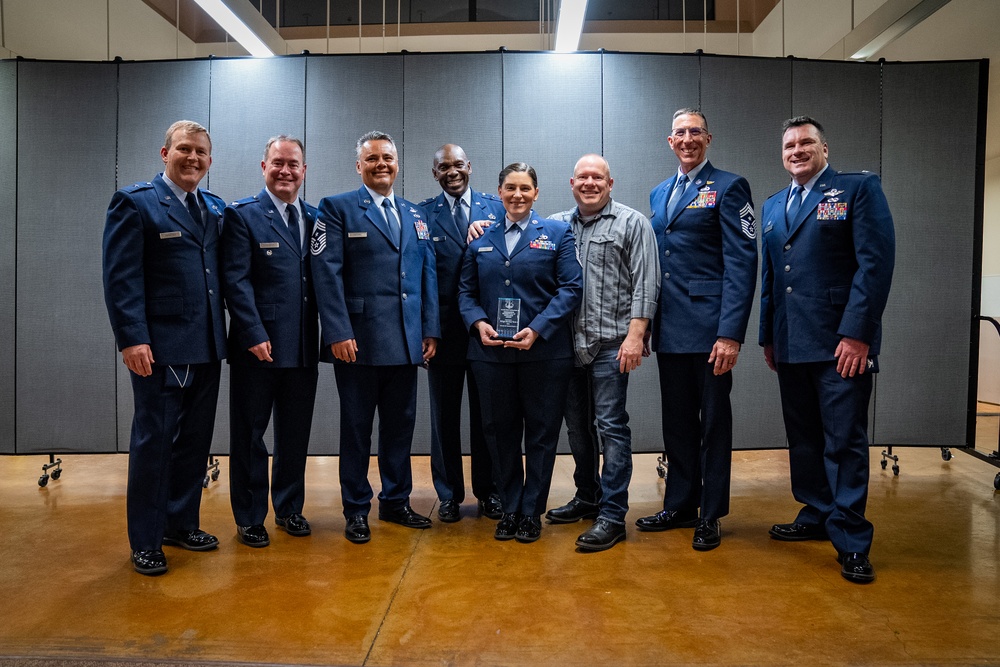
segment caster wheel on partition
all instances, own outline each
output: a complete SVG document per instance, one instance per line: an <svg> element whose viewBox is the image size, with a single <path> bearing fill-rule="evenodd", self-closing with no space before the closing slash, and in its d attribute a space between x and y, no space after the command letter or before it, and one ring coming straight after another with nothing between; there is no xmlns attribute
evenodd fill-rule
<svg viewBox="0 0 1000 667"><path fill-rule="evenodd" d="M206 476L203 479L203 488L208 488L210 479L208 475L204 475Z"/></svg>
<svg viewBox="0 0 1000 667"><path fill-rule="evenodd" d="M1000 491L1000 473L997 473L997 474L994 479L994 486L995 490Z"/></svg>
<svg viewBox="0 0 1000 667"><path fill-rule="evenodd" d="M51 477L53 480L57 480L60 478L62 470L57 469L51 473Z"/></svg>
<svg viewBox="0 0 1000 667"><path fill-rule="evenodd" d="M42 475L38 480L38 486L41 487L46 487L48 483L49 477L49 475L45 474L47 475Z"/></svg>
<svg viewBox="0 0 1000 667"><path fill-rule="evenodd" d="M950 461L953 457L951 450L948 448L941 448L941 454L942 460L946 461Z"/></svg>
<svg viewBox="0 0 1000 667"><path fill-rule="evenodd" d="M220 474L219 470L215 470L211 475L211 480L214 481L218 481ZM207 487L207 482L206 485Z"/></svg>
<svg viewBox="0 0 1000 667"><path fill-rule="evenodd" d="M887 467L887 461L884 459L883 458L880 462L881 467L884 471Z"/></svg>
<svg viewBox="0 0 1000 667"><path fill-rule="evenodd" d="M895 463L892 467L892 471L894 475L894 476L898 476L900 471L899 465Z"/></svg>

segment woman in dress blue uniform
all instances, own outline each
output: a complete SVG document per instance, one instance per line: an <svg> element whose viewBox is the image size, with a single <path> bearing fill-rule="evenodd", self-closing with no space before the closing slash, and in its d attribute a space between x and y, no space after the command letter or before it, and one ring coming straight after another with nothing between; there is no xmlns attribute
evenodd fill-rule
<svg viewBox="0 0 1000 667"><path fill-rule="evenodd" d="M469 360L478 385L488 389L481 404L484 431L504 512L494 534L497 540L536 541L541 533L540 515L545 511L573 360L571 316L582 300L582 273L569 223L538 217L531 207L538 195L535 169L524 163L512 163L500 172L498 192L506 211L504 223L491 225L482 236L471 243L465 254L459 288L459 308L474 340L469 349ZM521 438L524 442L525 463L522 467Z"/></svg>

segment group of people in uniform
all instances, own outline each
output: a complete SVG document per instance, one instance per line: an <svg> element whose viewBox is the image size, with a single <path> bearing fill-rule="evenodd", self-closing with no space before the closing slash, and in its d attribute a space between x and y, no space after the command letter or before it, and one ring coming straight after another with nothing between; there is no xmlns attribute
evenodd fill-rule
<svg viewBox="0 0 1000 667"><path fill-rule="evenodd" d="M270 545L265 520L271 503L276 527L298 537L311 534L303 512L306 462L320 360L333 364L340 404L340 481L347 540L368 543L373 492L368 476L374 419L378 413L378 519L418 530L432 527L431 519L412 510L410 449L415 425L418 367L427 368L431 419L431 470L440 522L463 519L462 404L468 398L472 488L479 515L496 520L495 539L529 543L539 539L543 525L593 521L575 541L580 552L604 551L625 540L632 453L626 401L629 375L655 352L660 384L663 445L669 465L662 510L634 521L640 532L693 528L692 548L709 551L721 545L721 519L728 514L732 455L731 375L744 343L758 276L758 229L761 249L760 343L766 363L778 376L794 497L803 506L792 522L772 525L769 536L781 541L830 540L845 578L861 584L875 580L869 556L873 530L865 515L869 473L867 417L896 245L891 215L877 175L832 170L823 126L808 116L792 117L781 128L781 154L791 184L768 198L757 218L747 179L715 167L706 157L712 140L704 112L688 107L675 112L667 141L679 161L678 171L651 191L649 217L611 198L614 181L608 161L596 153L579 157L569 181L576 206L545 219L534 212L538 178L532 166L516 161L499 172L497 195L471 190L472 162L460 146L446 143L434 154L432 172L442 192L413 204L392 190L399 170L397 147L388 133L369 131L355 144L361 188L324 198L314 208L298 195L307 171L303 142L285 134L268 140L261 164L264 189L229 205L199 185L212 163L208 130L193 121L177 121L165 133L162 174L115 192L108 211L102 247L105 297L112 327L131 381L135 406L129 453L127 516L133 568L149 576L168 570L163 544L202 552L220 543L198 523L202 481L213 434L222 358L230 363L230 491L238 541L252 548ZM565 421L574 462L575 495L563 505L546 511L559 434ZM273 463L262 438L273 420Z"/></svg>

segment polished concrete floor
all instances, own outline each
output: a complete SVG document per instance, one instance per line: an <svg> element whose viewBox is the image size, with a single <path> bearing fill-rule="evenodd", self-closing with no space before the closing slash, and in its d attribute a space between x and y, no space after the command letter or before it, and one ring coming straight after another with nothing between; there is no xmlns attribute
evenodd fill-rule
<svg viewBox="0 0 1000 667"><path fill-rule="evenodd" d="M777 543L766 536L772 522L792 520L797 508L790 495L785 451L736 452L730 516L723 521L723 546L706 554L691 550L691 529L653 534L635 532L633 519L659 510L663 489L652 455L636 455L627 541L604 553L577 554L573 544L583 525L544 526L541 540L530 545L492 540L493 522L475 516L474 505L464 504L462 521L418 532L372 519L372 542L357 546L344 540L335 457L309 459L306 513L315 532L299 539L271 528L272 546L253 550L236 542L225 473L204 492L202 527L220 536L221 548L204 554L167 547L170 571L158 578L132 572L125 533L124 491L127 459L121 455L64 456L62 478L41 489L36 483L44 456L4 457L0 477L0 660L10 657L214 661L340 665L627 665L1000 664L1000 495L992 488L996 469L959 451L946 463L937 449L899 449L901 475L880 468L878 449L873 449L869 515L877 529L872 557L879 579L861 587L842 580L829 542ZM415 458L414 509L429 514L436 508L427 458ZM572 459L559 457L549 505L560 504L572 495ZM995 418L980 449L996 448Z"/></svg>

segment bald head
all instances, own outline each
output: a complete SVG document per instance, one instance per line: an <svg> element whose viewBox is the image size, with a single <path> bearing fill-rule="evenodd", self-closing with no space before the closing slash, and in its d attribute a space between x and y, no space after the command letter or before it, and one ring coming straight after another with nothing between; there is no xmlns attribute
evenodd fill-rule
<svg viewBox="0 0 1000 667"><path fill-rule="evenodd" d="M603 210L610 200L613 183L608 162L602 156L595 154L588 154L581 157L575 164L573 176L570 180L572 192L580 214L584 216L592 216Z"/></svg>
<svg viewBox="0 0 1000 667"><path fill-rule="evenodd" d="M445 192L456 198L464 194L468 187L471 173L471 164L462 148L455 144L445 144L435 152L432 170L433 177L440 185Z"/></svg>

